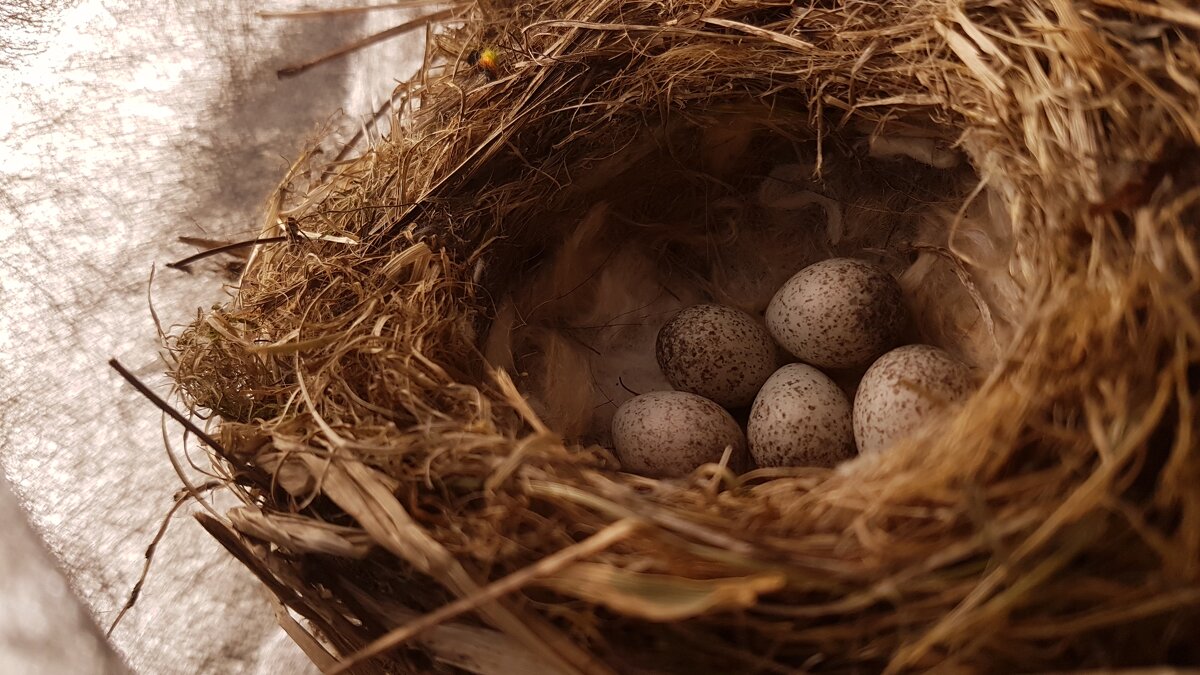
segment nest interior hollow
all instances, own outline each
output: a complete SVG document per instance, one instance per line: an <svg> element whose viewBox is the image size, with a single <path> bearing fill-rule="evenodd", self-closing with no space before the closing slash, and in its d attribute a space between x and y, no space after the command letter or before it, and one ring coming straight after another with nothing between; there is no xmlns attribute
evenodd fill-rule
<svg viewBox="0 0 1200 675"><path fill-rule="evenodd" d="M541 236L528 245L527 268L488 285L494 304L483 341L486 362L509 373L541 419L570 442L608 446L608 426L616 407L638 393L672 388L655 361L654 342L659 329L679 309L702 302L719 302L760 317L775 290L803 267L829 257L860 257L885 266L901 279L914 320L905 341L937 344L984 370L994 364L1011 331L1008 317L1017 310L1019 292L1006 264L1012 233L1003 213L987 208L994 195L978 193L978 178L962 157L929 136L894 136L884 127L860 136L851 131L825 141L822 149L802 127L787 135L763 126L787 119L774 110L748 108L712 116L703 126L648 133L593 170L613 176L560 212L540 215L530 229ZM861 371L832 373L851 391Z"/></svg>

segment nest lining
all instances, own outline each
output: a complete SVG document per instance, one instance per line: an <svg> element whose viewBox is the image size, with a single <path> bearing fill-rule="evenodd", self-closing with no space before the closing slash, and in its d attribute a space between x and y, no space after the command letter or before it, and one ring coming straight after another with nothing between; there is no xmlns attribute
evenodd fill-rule
<svg viewBox="0 0 1200 675"><path fill-rule="evenodd" d="M279 213L331 238L260 249L232 304L211 312L173 338L174 374L190 404L218 414L223 451L214 464L247 506L204 524L325 641L286 623L317 663L352 654L385 634L404 646L355 663L364 673L445 668L508 673L523 658L551 672L697 672L955 668L980 671L1194 662L1200 586L1200 465L1195 446L1198 337L1196 120L1199 62L1193 12L1107 2L1015 5L935 2L776 4L539 0L528 4L465 4L422 79L404 87L394 134L309 189L281 192ZM579 443L593 427L585 404L539 389L554 345L569 363L590 352L558 315L595 307L580 297L617 297L603 280L689 280L700 297L729 287L721 251L786 252L765 213L739 219L771 170L798 165L819 182L810 193L860 211L831 236L831 204L817 200L786 216L814 224L827 247L875 254L903 273L929 336L983 367L988 377L961 412L883 456L857 460L838 469L763 470L739 476L712 466L679 483L620 474L603 447ZM481 43L504 55L490 78L459 58ZM475 653L456 660L437 638L452 628ZM630 263L604 262L605 242L628 249ZM871 158L922 147L924 160ZM874 170L907 189L862 182ZM904 237L883 237L880 225L899 221ZM961 148L969 162L954 168L947 148ZM608 307L594 325L614 328ZM954 291L954 303L921 302Z"/></svg>

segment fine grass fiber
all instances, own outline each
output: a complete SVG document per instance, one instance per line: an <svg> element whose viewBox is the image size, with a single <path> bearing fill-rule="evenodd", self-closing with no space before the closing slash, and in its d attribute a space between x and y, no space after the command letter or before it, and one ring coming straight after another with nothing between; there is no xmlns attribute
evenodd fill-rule
<svg viewBox="0 0 1200 675"><path fill-rule="evenodd" d="M263 235L287 239L256 248L234 299L169 337L173 375L189 407L214 419L214 470L244 505L200 521L280 599L279 621L325 672L627 673L1002 672L1198 664L1200 645L1200 13L1181 2L1128 0L1020 1L528 0L520 3L480 0L440 11L423 72L398 88L390 133L353 158L325 164L303 156L274 199ZM620 400L663 386L653 360L653 332L679 307L712 300L760 312L774 287L805 264L843 254L875 260L899 276L914 317L909 340L937 343L974 366L981 385L964 404L883 455L860 457L838 468L748 469L723 462L668 482L623 473L607 445L607 423Z"/></svg>

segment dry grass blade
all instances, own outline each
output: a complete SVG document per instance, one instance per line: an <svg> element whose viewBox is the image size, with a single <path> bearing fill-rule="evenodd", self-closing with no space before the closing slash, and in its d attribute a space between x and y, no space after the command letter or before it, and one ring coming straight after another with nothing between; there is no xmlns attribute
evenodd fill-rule
<svg viewBox="0 0 1200 675"><path fill-rule="evenodd" d="M470 596L464 597L391 632L377 640L339 665L330 675L336 675L349 669L357 664L398 646L427 630L467 612L475 610L481 605L511 593L540 578L560 573L564 567L568 569L579 560L596 554L629 536L637 527L636 521L619 521L589 538L493 583Z"/></svg>
<svg viewBox="0 0 1200 675"><path fill-rule="evenodd" d="M816 48L813 44L788 35L739 22L726 19L710 18L704 18L704 23L731 29L762 38L802 51L807 51Z"/></svg>
<svg viewBox="0 0 1200 675"><path fill-rule="evenodd" d="M310 519L280 514L267 514L253 507L240 507L231 510L226 514L232 527L244 535L270 543L289 553L298 554L315 553L355 559L364 558L372 549L372 540L360 529L315 522Z"/></svg>
<svg viewBox="0 0 1200 675"><path fill-rule="evenodd" d="M1175 6L1165 3L1159 4L1134 0L1095 0L1097 5L1119 9L1146 16L1167 21L1200 30L1200 12L1182 5Z"/></svg>
<svg viewBox="0 0 1200 675"><path fill-rule="evenodd" d="M622 614L657 622L678 621L715 612L743 609L754 606L761 595L783 590L785 579L782 574L763 574L739 578L693 580L669 576L632 572L601 564L579 563L541 579L540 584L564 594L605 606Z"/></svg>
<svg viewBox="0 0 1200 675"><path fill-rule="evenodd" d="M435 659L480 675L508 675L512 673L545 673L549 675L566 675L566 671L559 670L542 660L496 631L460 623L443 623L426 631L415 638ZM376 615L385 617L391 625L406 625L421 618L420 613L368 594L351 585L346 585L346 592Z"/></svg>
<svg viewBox="0 0 1200 675"><path fill-rule="evenodd" d="M376 543L412 565L418 570L435 578L466 602L499 630L507 633L546 660L570 672L603 673L606 669L556 634L553 628L539 625L495 600L504 593L485 594L458 561L439 543L414 522L407 512L370 468L357 461L337 459L330 461L304 454L301 459L314 477L318 477L323 492L363 527Z"/></svg>

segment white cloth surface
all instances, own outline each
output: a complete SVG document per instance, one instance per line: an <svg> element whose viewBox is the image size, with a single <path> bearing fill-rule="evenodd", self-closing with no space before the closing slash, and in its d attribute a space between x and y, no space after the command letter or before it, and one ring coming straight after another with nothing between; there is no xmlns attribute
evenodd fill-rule
<svg viewBox="0 0 1200 675"><path fill-rule="evenodd" d="M152 262L160 264L153 299L164 324L181 324L223 297L217 263L201 264L191 276L160 266L195 251L175 240L181 235L230 240L254 235L265 199L303 145L339 108L347 112L351 127L414 69L424 51L418 36L402 38L281 82L274 71L408 18L398 10L299 21L257 18L259 9L298 9L301 2L236 0L0 0L0 463L28 517L96 623L107 628L140 573L144 552L180 484L163 453L159 413L105 366L113 355L165 393L145 289ZM139 601L112 636L114 648L137 673L306 673L313 668L276 625L264 590L189 517L194 505L180 511L162 543ZM0 499L0 552L11 566L42 591L22 594L0 584L0 615L30 612L86 636L91 634L69 598L56 590L57 570L22 539L14 510ZM0 673L22 654L0 633ZM106 663L102 648L95 648L93 664ZM319 6L363 4L332 0ZM46 652L48 673L57 655Z"/></svg>
<svg viewBox="0 0 1200 675"><path fill-rule="evenodd" d="M4 534L0 538L0 673L20 673L24 675L58 675L62 673L94 673L108 675L122 675L128 671L109 647L86 611L73 595L57 566L42 546L40 540L28 527L6 481L0 476L0 526Z"/></svg>

